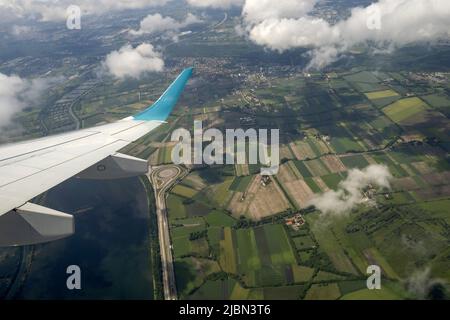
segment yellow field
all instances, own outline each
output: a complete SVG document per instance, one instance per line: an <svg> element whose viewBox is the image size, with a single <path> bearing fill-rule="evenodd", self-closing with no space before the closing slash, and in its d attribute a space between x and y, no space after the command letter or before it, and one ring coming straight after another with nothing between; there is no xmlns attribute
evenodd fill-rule
<svg viewBox="0 0 450 320"><path fill-rule="evenodd" d="M379 91L367 93L365 93L366 97L371 100L375 100L384 98L395 97L400 95L396 92L392 90L382 90L384 91Z"/></svg>
<svg viewBox="0 0 450 320"><path fill-rule="evenodd" d="M244 300L248 299L250 292L250 290L249 289L245 289L237 282L234 287L230 296L230 300Z"/></svg>
<svg viewBox="0 0 450 320"><path fill-rule="evenodd" d="M294 281L297 283L301 282L305 282L309 281L312 277L314 273L314 269L308 267L296 265L292 265L292 269L294 277Z"/></svg>
<svg viewBox="0 0 450 320"><path fill-rule="evenodd" d="M341 295L338 285L335 283L331 284L316 284L312 285L310 289L309 289L305 298L305 300L334 300L338 299Z"/></svg>
<svg viewBox="0 0 450 320"><path fill-rule="evenodd" d="M236 164L235 166L236 176L248 176L250 174L249 169L249 168L248 164Z"/></svg>
<svg viewBox="0 0 450 320"><path fill-rule="evenodd" d="M233 241L232 236L232 229L228 227L224 229L224 240L220 240L220 248L221 252L219 262L222 268L226 272L233 273L237 273L236 266L236 258L235 254Z"/></svg>
<svg viewBox="0 0 450 320"><path fill-rule="evenodd" d="M416 97L409 98L402 99L384 108L383 107L383 111L389 118L395 122L402 122L410 118L419 114L427 111L427 104L420 99Z"/></svg>

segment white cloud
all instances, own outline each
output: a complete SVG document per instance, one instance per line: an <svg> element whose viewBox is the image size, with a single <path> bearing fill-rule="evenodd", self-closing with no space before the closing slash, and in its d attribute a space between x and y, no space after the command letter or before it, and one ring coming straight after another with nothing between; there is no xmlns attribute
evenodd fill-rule
<svg viewBox="0 0 450 320"><path fill-rule="evenodd" d="M13 25L11 29L11 34L17 37L19 37L23 35L30 34L32 31L33 33L33 28L29 26L19 25Z"/></svg>
<svg viewBox="0 0 450 320"><path fill-rule="evenodd" d="M244 4L242 14L245 20L250 23L256 23L261 22L267 19L294 18L300 17L310 12L314 7L318 0L246 0Z"/></svg>
<svg viewBox="0 0 450 320"><path fill-rule="evenodd" d="M188 4L192 6L199 7L205 7L227 9L232 7L233 6L241 6L244 2L246 0L187 0Z"/></svg>
<svg viewBox="0 0 450 320"><path fill-rule="evenodd" d="M49 21L62 20L66 19L66 11L67 7L74 4L79 6L84 14L100 14L107 13L111 11L118 11L128 9L135 9L158 6L163 6L172 0L99 0L95 1L83 0L72 1L74 0L0 0L0 12L4 13L7 12L16 16L23 17L33 16L44 21Z"/></svg>
<svg viewBox="0 0 450 320"><path fill-rule="evenodd" d="M341 182L337 191L331 190L317 196L310 201L310 205L313 205L325 215L340 215L348 213L357 205L364 202L363 190L370 185L381 188L390 188L390 180L392 177L387 167L382 165L371 165L362 170L356 169L350 170L346 179Z"/></svg>
<svg viewBox="0 0 450 320"><path fill-rule="evenodd" d="M39 78L31 80L24 79L16 75L10 75L10 76L0 73L0 127L3 127L9 124L14 114L31 105L36 99L40 98L42 94L54 81L54 79L49 79Z"/></svg>
<svg viewBox="0 0 450 320"><path fill-rule="evenodd" d="M184 21L179 22L174 19L170 17L164 17L160 14L155 14L146 16L140 23L140 28L137 30L131 30L130 33L134 35L150 34L158 32L171 31L177 31L190 25L201 22L201 20L194 15L189 12Z"/></svg>
<svg viewBox="0 0 450 320"><path fill-rule="evenodd" d="M328 23L320 19L303 18L295 19L280 19L272 18L263 21L250 28L249 35L251 40L260 45L282 52L295 47L307 47L312 45L312 37L314 37L314 46L320 47L318 46L326 45L334 38L338 36L333 29L329 27ZM296 33L292 31L296 29Z"/></svg>
<svg viewBox="0 0 450 320"><path fill-rule="evenodd" d="M426 267L425 269L416 271L406 280L406 287L408 291L412 294L414 299L427 299L431 298L430 294L433 288L439 285L444 287L446 282L441 279L433 278L431 276L431 271L430 267Z"/></svg>
<svg viewBox="0 0 450 320"><path fill-rule="evenodd" d="M108 54L105 60L102 64L103 69L108 73L115 77L120 79L127 78L140 78L144 73L151 72L161 72L164 68L164 62L160 53L157 52L151 44L143 43L134 48L130 45L124 46L118 50Z"/></svg>
<svg viewBox="0 0 450 320"><path fill-rule="evenodd" d="M333 25L322 19L313 17L308 14L315 4L316 0L288 0L268 1L246 0L243 12L243 17L249 38L255 43L280 52L299 47L310 48L312 56L311 67L320 68L332 62L353 45L361 43L369 43L377 49L388 47L393 48L416 42L427 42L450 38L450 1L446 0L380 0L365 8L359 7L352 9L350 17Z"/></svg>

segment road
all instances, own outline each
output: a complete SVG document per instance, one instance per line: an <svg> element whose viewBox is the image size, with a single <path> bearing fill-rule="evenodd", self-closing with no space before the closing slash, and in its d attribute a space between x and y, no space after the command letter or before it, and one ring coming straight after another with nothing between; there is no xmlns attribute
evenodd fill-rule
<svg viewBox="0 0 450 320"><path fill-rule="evenodd" d="M177 300L177 293L176 282L173 263L172 247L170 235L169 224L166 205L166 194L176 181L182 178L187 172L181 167L174 165L165 165L167 166L153 167L148 176L153 186L155 192L156 206L157 212L158 228L163 278L164 294L165 300Z"/></svg>
<svg viewBox="0 0 450 320"><path fill-rule="evenodd" d="M76 127L76 131L77 130L81 129L82 125L82 121L81 120L76 114L74 110L74 106L79 102L81 98L85 96L92 91L97 84L96 84L92 86L92 87L85 91L76 98L71 104L69 108L69 114L72 118L75 123Z"/></svg>

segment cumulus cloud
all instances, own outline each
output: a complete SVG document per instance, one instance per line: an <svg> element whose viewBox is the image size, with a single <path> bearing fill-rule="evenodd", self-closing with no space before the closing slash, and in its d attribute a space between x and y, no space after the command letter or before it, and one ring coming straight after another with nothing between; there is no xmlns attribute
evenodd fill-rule
<svg viewBox="0 0 450 320"><path fill-rule="evenodd" d="M253 26L249 30L249 35L251 40L260 45L282 52L295 47L308 47L313 45L312 38L314 38L314 47L326 46L332 39L338 37L334 30L329 27L328 23L320 19L303 18L297 19L280 19L272 18L263 21ZM296 29L296 33L292 31Z"/></svg>
<svg viewBox="0 0 450 320"><path fill-rule="evenodd" d="M417 42L428 42L450 38L450 1L444 0L381 0L366 7L357 7L352 9L350 17L333 25L322 19L314 17L309 14L316 4L317 0L283 0L273 1L245 0L243 12L243 18L248 37L254 42L267 48L281 52L294 48L310 48L312 59L310 67L320 68L332 62L354 45L362 43L369 43L376 48L395 47Z"/></svg>
<svg viewBox="0 0 450 320"><path fill-rule="evenodd" d="M43 92L48 89L50 85L54 82L54 79L37 78L32 80L24 79L16 75L10 75L10 76L0 73L0 127L3 127L9 124L14 114L31 105L36 99L40 98Z"/></svg>
<svg viewBox="0 0 450 320"><path fill-rule="evenodd" d="M44 21L49 21L62 20L66 19L66 10L69 6L74 4L78 5L84 14L101 14L113 11L118 11L128 9L135 9L158 6L163 6L172 0L99 0L95 1L83 0L77 0L76 3L72 0L0 0L0 12L7 13L20 17L34 17Z"/></svg>
<svg viewBox="0 0 450 320"><path fill-rule="evenodd" d="M258 23L268 19L293 18L297 18L307 14L312 10L317 2L317 0L246 0L243 7L242 15L247 22L254 23Z"/></svg>
<svg viewBox="0 0 450 320"><path fill-rule="evenodd" d="M330 190L314 198L310 201L310 205L313 205L324 214L329 215L338 215L345 214L352 210L355 206L364 202L365 201L363 191L370 185L373 187L386 188L390 188L390 180L392 177L387 167L382 165L371 165L362 170L356 169L350 170L346 179L340 183L337 190Z"/></svg>
<svg viewBox="0 0 450 320"><path fill-rule="evenodd" d="M201 22L201 20L194 15L189 12L184 21L179 22L174 19L170 17L164 17L160 14L152 14L145 17L140 23L140 28L137 30L131 30L130 33L134 35L150 34L159 32L172 31L177 31L190 25Z"/></svg>
<svg viewBox="0 0 450 320"><path fill-rule="evenodd" d="M160 53L156 51L152 45L147 43L143 43L134 48L130 45L126 45L119 49L108 54L102 64L103 70L115 77L120 79L129 78L139 78L144 74L148 72L161 72L164 68L164 62Z"/></svg>
<svg viewBox="0 0 450 320"><path fill-rule="evenodd" d="M428 266L427 268L415 272L405 281L407 290L417 299L444 299L444 296L439 297L440 294L445 295L445 281L431 277L431 270ZM437 291L443 291L440 293Z"/></svg>
<svg viewBox="0 0 450 320"><path fill-rule="evenodd" d="M23 35L32 33L33 32L33 28L29 26L19 25L13 25L11 29L11 34L17 37L19 37Z"/></svg>
<svg viewBox="0 0 450 320"><path fill-rule="evenodd" d="M200 7L207 8L205 7L227 9L232 7L233 6L241 6L244 2L246 0L187 0L188 4L192 5L191 6Z"/></svg>

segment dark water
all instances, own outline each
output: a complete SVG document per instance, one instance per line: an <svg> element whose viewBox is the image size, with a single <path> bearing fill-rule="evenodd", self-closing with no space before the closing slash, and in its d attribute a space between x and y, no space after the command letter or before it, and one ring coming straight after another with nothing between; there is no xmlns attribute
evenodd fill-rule
<svg viewBox="0 0 450 320"><path fill-rule="evenodd" d="M47 195L46 206L65 212L75 212L76 232L72 237L47 244L35 246L35 251L30 270L22 288L15 297L21 299L152 299L152 283L149 247L148 208L145 190L137 178L112 181L93 181L73 179L51 190ZM78 265L81 269L82 289L71 291L66 288L67 277L66 270L69 265Z"/></svg>

